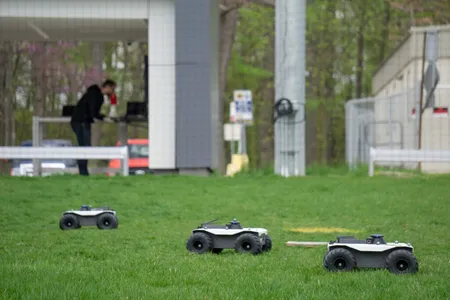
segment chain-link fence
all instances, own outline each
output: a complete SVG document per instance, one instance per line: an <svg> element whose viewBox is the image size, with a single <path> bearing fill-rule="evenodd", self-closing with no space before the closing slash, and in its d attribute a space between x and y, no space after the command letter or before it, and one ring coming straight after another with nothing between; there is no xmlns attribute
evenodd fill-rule
<svg viewBox="0 0 450 300"><path fill-rule="evenodd" d="M450 150L450 137L448 107L450 96L450 86L441 85L435 89L435 108L422 109L422 123L420 119L420 100L421 94L419 88L411 89L406 92L386 97L382 96L351 100L346 105L346 161L352 168L369 162L369 148L401 149ZM433 164L423 163L421 171L437 172L450 170L448 164ZM385 162L383 166L395 167L416 168L418 163L393 163Z"/></svg>

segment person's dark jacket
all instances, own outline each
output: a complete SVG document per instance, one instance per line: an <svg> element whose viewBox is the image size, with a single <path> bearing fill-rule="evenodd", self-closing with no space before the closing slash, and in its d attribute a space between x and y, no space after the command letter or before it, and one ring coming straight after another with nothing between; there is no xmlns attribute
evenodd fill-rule
<svg viewBox="0 0 450 300"><path fill-rule="evenodd" d="M100 111L104 101L103 95L99 86L97 85L91 85L86 92L78 102L74 110L71 120L71 122L84 123L93 123L95 119L103 120L104 116Z"/></svg>

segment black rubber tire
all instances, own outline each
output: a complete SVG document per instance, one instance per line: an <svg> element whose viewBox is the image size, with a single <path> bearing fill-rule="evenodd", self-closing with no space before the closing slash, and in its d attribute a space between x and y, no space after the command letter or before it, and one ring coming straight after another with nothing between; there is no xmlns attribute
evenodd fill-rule
<svg viewBox="0 0 450 300"><path fill-rule="evenodd" d="M117 229L119 224L119 221L117 216L115 214L114 218L115 216L116 222L114 229Z"/></svg>
<svg viewBox="0 0 450 300"><path fill-rule="evenodd" d="M396 274L401 274L416 273L419 267L417 259L409 250L400 249L392 252L387 256L386 261L386 267L391 273Z"/></svg>
<svg viewBox="0 0 450 300"><path fill-rule="evenodd" d="M272 248L272 240L268 234L265 239L265 243L262 247L262 251L265 252L269 252Z"/></svg>
<svg viewBox="0 0 450 300"><path fill-rule="evenodd" d="M326 270L327 268L328 270L328 266L326 262L326 258L328 253L328 251L327 251L324 256L323 260L323 264Z"/></svg>
<svg viewBox="0 0 450 300"><path fill-rule="evenodd" d="M77 229L81 227L79 224L79 221L76 215L72 214L64 214L60 220L59 225L61 230L66 230Z"/></svg>
<svg viewBox="0 0 450 300"><path fill-rule="evenodd" d="M104 213L99 216L98 215L97 223L97 227L100 229L104 230L113 229L117 228L118 224L118 221L114 214L108 213Z"/></svg>
<svg viewBox="0 0 450 300"><path fill-rule="evenodd" d="M324 267L328 270L332 272L350 271L356 267L356 260L353 254L349 250L342 248L337 248L331 250L325 254L324 259Z"/></svg>
<svg viewBox="0 0 450 300"><path fill-rule="evenodd" d="M220 254L223 250L223 248L213 248L212 251L212 253L216 254Z"/></svg>
<svg viewBox="0 0 450 300"><path fill-rule="evenodd" d="M188 251L193 252L199 254L203 254L211 251L212 249L212 241L209 235L201 232L196 232L191 235L188 240L186 244L186 247Z"/></svg>
<svg viewBox="0 0 450 300"><path fill-rule="evenodd" d="M259 237L254 234L248 233L246 233L241 235L236 239L235 246L235 251L239 253L245 253L258 254L262 252L262 246Z"/></svg>

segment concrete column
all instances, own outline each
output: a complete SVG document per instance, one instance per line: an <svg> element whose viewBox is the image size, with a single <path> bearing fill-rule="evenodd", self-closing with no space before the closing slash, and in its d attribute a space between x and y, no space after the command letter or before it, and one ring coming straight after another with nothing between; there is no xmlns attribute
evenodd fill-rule
<svg viewBox="0 0 450 300"><path fill-rule="evenodd" d="M175 129L176 124L175 79L175 5L174 0L149 0L148 11L148 60L149 112L148 117L150 149L149 154L149 168L156 171L161 170L171 170L176 168L176 140Z"/></svg>
<svg viewBox="0 0 450 300"><path fill-rule="evenodd" d="M286 177L293 176L305 176L305 75L305 52L306 16L306 0L285 0L277 2L276 11L276 49L275 47L276 69L275 79L276 83L275 102L282 98L287 98L292 102L295 113L284 117L275 123L275 173Z"/></svg>

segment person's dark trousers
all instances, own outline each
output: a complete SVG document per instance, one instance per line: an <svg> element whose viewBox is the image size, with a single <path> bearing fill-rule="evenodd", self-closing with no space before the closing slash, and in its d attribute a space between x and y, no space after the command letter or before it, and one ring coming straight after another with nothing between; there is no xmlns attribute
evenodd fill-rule
<svg viewBox="0 0 450 300"><path fill-rule="evenodd" d="M79 147L80 146L84 146L82 147L91 146L91 125L90 123L86 123L72 122L71 125L72 129L76 135ZM87 176L89 175L88 168L88 161L86 160L77 160L77 162L79 170L79 174L82 175Z"/></svg>

